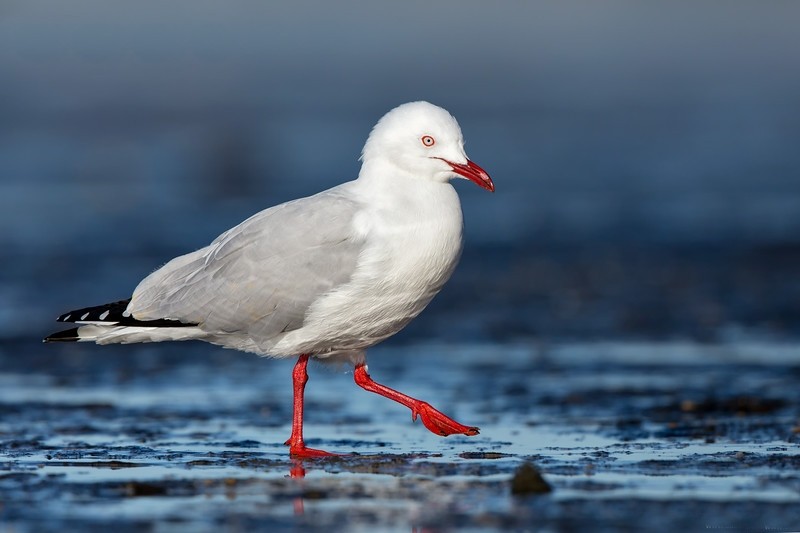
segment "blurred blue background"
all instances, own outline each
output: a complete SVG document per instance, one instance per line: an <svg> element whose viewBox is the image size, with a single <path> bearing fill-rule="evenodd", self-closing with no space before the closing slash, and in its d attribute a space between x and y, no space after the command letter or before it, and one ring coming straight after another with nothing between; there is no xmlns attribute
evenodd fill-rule
<svg viewBox="0 0 800 533"><path fill-rule="evenodd" d="M4 0L0 12L0 338L41 338L60 311L126 297L141 277L171 257L199 247L258 210L356 177L359 153L371 127L384 112L405 101L425 99L449 109L461 123L470 157L490 172L498 189L494 195L459 181L467 228L467 253L453 284L413 333L483 337L647 335L733 339L740 335L797 335L800 226L800 5L796 2L539 2L409 1L391 5L350 0L341 2L178 1L167 3L111 3L98 0ZM453 309L480 308L474 316L452 321Z"/></svg>

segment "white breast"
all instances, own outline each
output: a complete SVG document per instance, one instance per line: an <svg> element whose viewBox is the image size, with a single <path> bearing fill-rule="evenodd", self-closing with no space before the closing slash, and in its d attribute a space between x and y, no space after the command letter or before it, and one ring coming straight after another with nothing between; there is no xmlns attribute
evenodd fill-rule
<svg viewBox="0 0 800 533"><path fill-rule="evenodd" d="M396 333L423 310L452 274L461 253L463 223L459 199L453 187L447 183L421 182L410 195L405 196L397 191L391 191L391 202L382 202L372 197L371 208L361 212L355 221L355 231L365 236L367 244L360 257L358 266L351 281L327 294L313 305L302 328L289 333L274 346L272 353L313 353L318 354L367 348Z"/></svg>

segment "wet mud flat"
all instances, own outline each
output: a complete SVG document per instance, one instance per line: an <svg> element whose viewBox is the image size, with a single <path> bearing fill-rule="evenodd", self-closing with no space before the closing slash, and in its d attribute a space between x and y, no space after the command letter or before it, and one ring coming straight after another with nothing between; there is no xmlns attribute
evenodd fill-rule
<svg viewBox="0 0 800 533"><path fill-rule="evenodd" d="M564 343L549 345L519 341L512 344L409 343L372 349L369 369L375 379L426 400L462 422L481 426L479 436L439 438L412 421L407 409L357 388L346 370L313 365L307 391L307 444L347 455L331 459L291 460L283 443L290 430L291 361L271 361L193 343L105 347L77 345L60 348L9 342L0 345L0 524L9 531L74 530L159 531L268 530L442 530L635 529L705 531L710 529L792 531L800 529L800 345L789 343ZM527 464L539 472L549 488L522 480Z"/></svg>

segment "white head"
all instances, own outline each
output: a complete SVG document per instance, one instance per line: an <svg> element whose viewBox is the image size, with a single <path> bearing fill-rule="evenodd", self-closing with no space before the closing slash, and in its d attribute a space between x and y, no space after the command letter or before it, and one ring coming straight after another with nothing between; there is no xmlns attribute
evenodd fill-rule
<svg viewBox="0 0 800 533"><path fill-rule="evenodd" d="M371 132L362 152L364 167L373 162L387 162L417 178L440 182L446 182L455 177L459 177L469 179L487 190L494 191L493 182L486 172L468 159L464 151L464 142L460 128L454 117L444 109L424 101L402 104L390 111L380 119Z"/></svg>

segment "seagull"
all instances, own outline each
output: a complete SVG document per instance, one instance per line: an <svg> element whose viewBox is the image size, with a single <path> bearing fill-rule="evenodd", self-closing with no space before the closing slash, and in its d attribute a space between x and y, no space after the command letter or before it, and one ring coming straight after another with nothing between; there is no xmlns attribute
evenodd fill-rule
<svg viewBox="0 0 800 533"><path fill-rule="evenodd" d="M322 457L336 454L307 447L303 438L303 402L309 358L353 364L356 385L408 407L430 432L440 435L477 435L480 429L458 423L430 405L374 381L368 373L366 350L398 332L424 309L453 273L462 251L463 218L459 198L450 180L464 177L492 193L495 187L489 175L465 155L463 137L457 121L447 110L424 101L402 104L385 114L372 129L362 151L362 165L357 178L314 195L278 205L259 212L216 238L210 245L171 260L140 282L129 299L71 311L58 317L57 321L79 325L44 338L45 342L92 342L102 344L197 340L268 357L299 357L293 369L293 418L290 438L286 442L293 457Z"/></svg>

